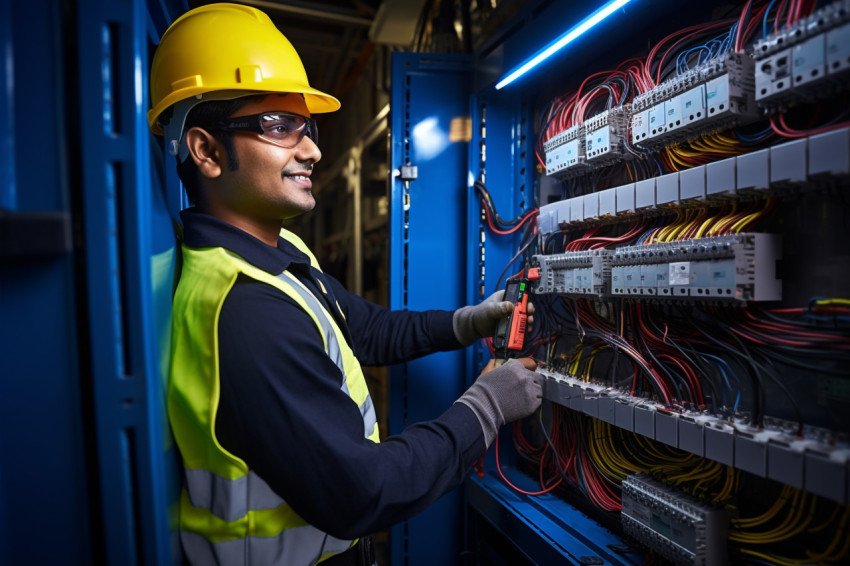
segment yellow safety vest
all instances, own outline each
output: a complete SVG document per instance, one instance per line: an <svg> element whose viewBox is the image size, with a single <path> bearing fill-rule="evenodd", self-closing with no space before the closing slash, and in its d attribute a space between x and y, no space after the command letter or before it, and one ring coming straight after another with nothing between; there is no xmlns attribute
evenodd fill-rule
<svg viewBox="0 0 850 566"><path fill-rule="evenodd" d="M340 386L358 406L363 417L365 438L379 442L376 416L361 367L335 320L311 292L287 271L275 277L221 247L196 249L183 246L183 267L174 300L172 323L172 354L167 401L170 423L183 460L185 475L185 486L181 495L179 526L184 552L193 564L309 566L348 549L355 541L337 539L310 525L301 517L238 457L226 451L219 443L214 432L220 394L218 339L218 319L223 302L240 274L271 285L294 300L314 321L323 339L325 350L344 375ZM315 257L297 236L285 230L280 235L308 255L313 266L319 269Z"/></svg>

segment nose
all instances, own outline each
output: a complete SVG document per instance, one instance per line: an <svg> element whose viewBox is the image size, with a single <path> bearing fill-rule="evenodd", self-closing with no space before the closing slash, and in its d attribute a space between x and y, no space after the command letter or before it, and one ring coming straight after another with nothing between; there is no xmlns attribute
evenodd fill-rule
<svg viewBox="0 0 850 566"><path fill-rule="evenodd" d="M305 135L299 142L296 148L296 152L295 156L297 160L302 162L307 161L318 162L321 158L322 154L317 145L310 137Z"/></svg>

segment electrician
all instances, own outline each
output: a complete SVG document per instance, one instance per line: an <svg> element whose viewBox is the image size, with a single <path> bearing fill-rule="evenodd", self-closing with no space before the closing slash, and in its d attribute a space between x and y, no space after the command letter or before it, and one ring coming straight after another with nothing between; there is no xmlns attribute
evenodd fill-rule
<svg viewBox="0 0 850 566"><path fill-rule="evenodd" d="M482 375L440 418L414 425L380 443L375 414L360 365L396 364L434 352L461 348L492 334L498 322L512 307L497 294L482 303L453 311L391 312L351 294L320 269L313 254L295 234L282 229L282 222L314 208L311 175L321 156L313 114L338 110L338 100L311 87L297 52L263 12L243 5L213 4L193 9L177 19L163 35L152 62L150 126L178 161L178 173L194 207L183 212L182 271L173 302L172 353L167 402L171 427L184 464L184 488L180 502L179 528L184 554L192 564L260 565L373 564L370 534L415 514L461 483L474 461L492 443L501 425L532 414L541 403L541 380L531 359L512 361Z"/></svg>

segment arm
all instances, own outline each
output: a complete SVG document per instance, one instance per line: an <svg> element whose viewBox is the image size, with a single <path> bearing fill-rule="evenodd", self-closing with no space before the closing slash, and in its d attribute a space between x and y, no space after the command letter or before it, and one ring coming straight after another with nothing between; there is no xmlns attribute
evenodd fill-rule
<svg viewBox="0 0 850 566"><path fill-rule="evenodd" d="M485 441L476 411L458 402L437 419L415 425L377 445L364 438L362 419L355 404L340 388L341 373L325 354L315 324L303 311L265 283L242 282L234 286L223 307L220 320L221 398L216 428L221 445L244 460L309 523L335 536L349 538L369 533L416 514L452 488L460 484L477 456L485 450Z"/></svg>
<svg viewBox="0 0 850 566"><path fill-rule="evenodd" d="M388 365L412 360L434 352L460 349L463 345L456 337L452 324L454 311L429 310L420 312L408 311L391 311L349 292L334 278L324 275L323 279L329 282L344 313L354 342L354 350L362 365Z"/></svg>

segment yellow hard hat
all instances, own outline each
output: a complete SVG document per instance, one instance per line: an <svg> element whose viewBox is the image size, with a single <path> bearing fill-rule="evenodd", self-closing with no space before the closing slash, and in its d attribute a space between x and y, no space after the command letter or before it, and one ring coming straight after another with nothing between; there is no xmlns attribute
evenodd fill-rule
<svg viewBox="0 0 850 566"><path fill-rule="evenodd" d="M173 22L163 35L153 58L150 79L152 109L147 113L151 132L162 135L164 131L159 120L162 113L176 103L192 98L200 102L206 99L233 98L254 92L302 93L310 113L333 112L341 106L336 98L311 87L299 56L289 41L275 26L266 14L252 7L234 4L221 3L202 6L189 11ZM182 104L184 113L191 109ZM179 119L182 130L183 115Z"/></svg>

